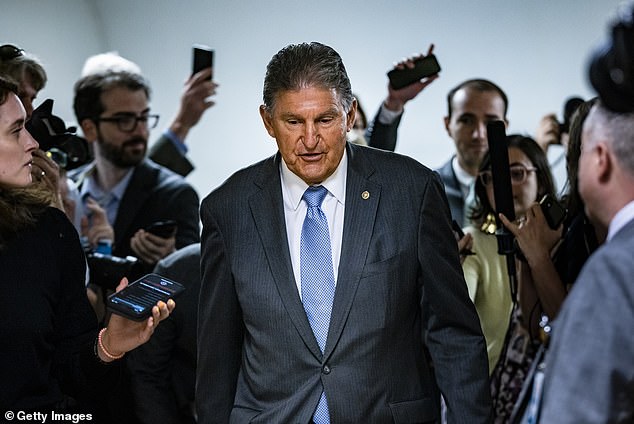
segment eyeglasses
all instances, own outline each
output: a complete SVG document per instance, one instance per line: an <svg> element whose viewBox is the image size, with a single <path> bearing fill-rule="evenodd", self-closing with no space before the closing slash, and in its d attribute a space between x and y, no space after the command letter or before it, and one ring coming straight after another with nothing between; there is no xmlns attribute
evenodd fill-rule
<svg viewBox="0 0 634 424"><path fill-rule="evenodd" d="M8 61L16 58L23 55L24 50L13 45L7 44L0 46L0 61Z"/></svg>
<svg viewBox="0 0 634 424"><path fill-rule="evenodd" d="M140 116L130 115L120 115L122 116L106 117L100 118L96 118L96 122L108 122L115 123L120 131L125 132L131 132L135 131L139 122L140 122L149 129L155 128L158 123L159 115L144 115Z"/></svg>
<svg viewBox="0 0 634 424"><path fill-rule="evenodd" d="M517 164L509 167L510 174L510 178L512 185L519 185L524 183L527 179L529 174L537 171L537 168L532 167L528 169L526 166ZM490 170L486 170L479 173L480 180L485 187L492 185L493 181L492 173Z"/></svg>

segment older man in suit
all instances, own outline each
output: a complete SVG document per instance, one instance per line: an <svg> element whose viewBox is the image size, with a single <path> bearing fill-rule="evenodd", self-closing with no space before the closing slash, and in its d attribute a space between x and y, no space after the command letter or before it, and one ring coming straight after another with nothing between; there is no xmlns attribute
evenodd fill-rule
<svg viewBox="0 0 634 424"><path fill-rule="evenodd" d="M201 215L203 222L196 395L197 410L200 423L344 423L433 422L438 419L438 406L433 395L435 378L448 404L449 422L484 423L490 419L486 349L476 313L463 280L443 186L436 174L412 159L392 153L346 143L346 133L352 129L357 105L341 58L332 48L316 42L286 46L269 61L264 84L264 104L259 108L267 133L276 140L279 153L234 174L202 202ZM423 350L427 344L435 365L435 373L429 368Z"/></svg>
<svg viewBox="0 0 634 424"><path fill-rule="evenodd" d="M608 228L607 242L590 257L554 323L552 344L548 354L544 390L542 423L630 423L634 421L634 334L632 327L634 320L634 293L632 252L634 248L634 113L613 113L600 103L594 105L584 124L582 136L582 149L579 161L579 191L585 203L588 216L595 225Z"/></svg>

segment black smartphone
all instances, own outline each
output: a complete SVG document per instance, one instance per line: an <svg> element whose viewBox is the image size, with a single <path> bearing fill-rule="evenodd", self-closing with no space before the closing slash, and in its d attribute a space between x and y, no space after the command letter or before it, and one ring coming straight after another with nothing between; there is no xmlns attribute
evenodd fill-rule
<svg viewBox="0 0 634 424"><path fill-rule="evenodd" d="M465 235L465 234L460 226L456 220L452 220L452 224L451 222L452 229L456 235L456 237L457 241L461 240ZM464 249L459 252L459 253L466 256L470 255L474 255L476 254L472 251L468 249Z"/></svg>
<svg viewBox="0 0 634 424"><path fill-rule="evenodd" d="M546 194L539 202L543 213L548 224L551 229L556 230L561 224L565 218L567 213L565 209L552 195Z"/></svg>
<svg viewBox="0 0 634 424"><path fill-rule="evenodd" d="M462 239L465 235L460 226L457 222L456 220L452 220L452 223L451 223L453 231L456 233L458 240Z"/></svg>
<svg viewBox="0 0 634 424"><path fill-rule="evenodd" d="M130 284L124 289L109 296L107 300L107 306L110 311L114 313L135 321L142 321L151 316L151 311L154 305L159 301L167 302L168 299L174 299L185 291L185 286L156 274L151 273L144 276L138 280Z"/></svg>
<svg viewBox="0 0 634 424"><path fill-rule="evenodd" d="M177 222L173 220L166 220L162 221L158 221L151 224L145 228L146 231L158 236L162 238L169 238L175 235L177 228Z"/></svg>
<svg viewBox="0 0 634 424"><path fill-rule="evenodd" d="M212 67L213 69L214 55L214 50L207 46L200 44L194 44L193 47L193 56L192 75L204 69ZM208 79L212 79L213 75L212 76Z"/></svg>
<svg viewBox="0 0 634 424"><path fill-rule="evenodd" d="M414 61L414 68L393 69L387 73L391 85L393 89L400 89L422 79L433 75L439 73L441 69L435 55L431 54Z"/></svg>

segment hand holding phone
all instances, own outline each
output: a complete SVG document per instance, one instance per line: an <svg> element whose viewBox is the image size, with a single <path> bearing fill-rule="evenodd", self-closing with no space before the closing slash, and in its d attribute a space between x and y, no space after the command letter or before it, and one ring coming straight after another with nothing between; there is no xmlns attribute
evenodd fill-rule
<svg viewBox="0 0 634 424"><path fill-rule="evenodd" d="M193 47L193 56L192 75L197 73L204 69L209 68L213 68L214 54L214 50L207 46L199 44L195 44ZM213 73L208 79L211 80L213 77Z"/></svg>
<svg viewBox="0 0 634 424"><path fill-rule="evenodd" d="M152 313L152 308L160 301L166 302L170 299L174 299L185 291L185 286L156 274L148 274L132 283L123 289L109 296L107 300L107 307L113 313L117 314L134 321L142 321L150 317Z"/></svg>
<svg viewBox="0 0 634 424"><path fill-rule="evenodd" d="M158 221L151 224L145 228L146 231L162 238L168 238L172 237L176 234L177 226L177 222L173 220L166 220L162 221Z"/></svg>
<svg viewBox="0 0 634 424"><path fill-rule="evenodd" d="M543 213L546 220L550 228L554 230L558 229L561 224L566 216L567 212L564 208L553 196L546 194L539 202Z"/></svg>
<svg viewBox="0 0 634 424"><path fill-rule="evenodd" d="M441 69L435 55L430 53L428 55L415 59L413 68L405 67L401 69L393 69L387 73L391 87L396 90L403 88L413 83L422 79L439 73Z"/></svg>
<svg viewBox="0 0 634 424"><path fill-rule="evenodd" d="M457 241L458 241L462 240L465 236L465 234L456 220L452 220L452 228L455 234ZM459 254L463 256L475 255L475 252L471 251L469 248L465 248L460 250Z"/></svg>

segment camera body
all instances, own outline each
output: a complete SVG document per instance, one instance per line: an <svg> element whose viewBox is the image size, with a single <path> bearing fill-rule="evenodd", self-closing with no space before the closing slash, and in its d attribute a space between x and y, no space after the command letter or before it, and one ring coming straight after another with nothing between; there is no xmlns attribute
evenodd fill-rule
<svg viewBox="0 0 634 424"><path fill-rule="evenodd" d="M138 261L137 257L129 256L124 258L101 253L92 251L86 254L88 264L90 279L90 283L105 289L114 290L118 285L120 281L124 276L128 275L134 266Z"/></svg>
<svg viewBox="0 0 634 424"><path fill-rule="evenodd" d="M75 134L76 128L73 127L67 128L63 120L52 113L53 103L53 99L47 99L39 107L34 110L32 115L25 125L26 128L33 137L39 144L41 149L47 152L50 158L54 160L61 168L68 170L74 169L91 161L92 159L87 141Z"/></svg>
<svg viewBox="0 0 634 424"><path fill-rule="evenodd" d="M634 2L618 10L617 16L611 27L611 39L593 53L589 68L589 74L590 82L597 92L603 104L609 109L618 113L627 113L634 112Z"/></svg>

